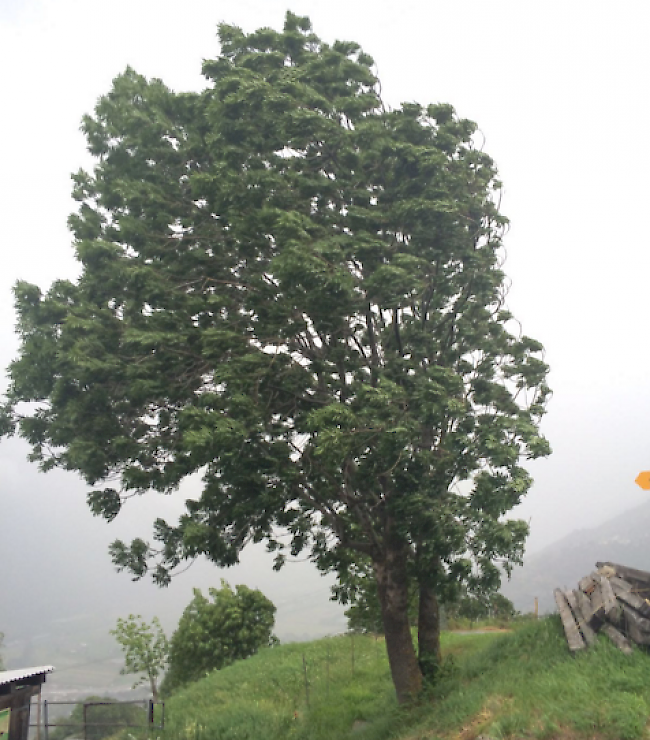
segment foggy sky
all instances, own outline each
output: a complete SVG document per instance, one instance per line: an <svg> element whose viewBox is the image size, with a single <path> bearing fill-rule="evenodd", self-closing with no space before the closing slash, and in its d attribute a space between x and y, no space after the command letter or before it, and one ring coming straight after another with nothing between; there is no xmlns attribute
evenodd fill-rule
<svg viewBox="0 0 650 740"><path fill-rule="evenodd" d="M646 39L650 10L646 2L506 2L334 0L254 0L233 2L134 0L0 0L0 66L2 172L0 176L0 367L6 367L16 352L11 288L16 279L26 279L46 289L53 280L77 275L65 219L75 206L70 196L70 172L91 165L79 127L80 120L128 63L145 76L158 77L175 90L201 89L200 61L217 55L216 24L223 20L249 30L265 25L281 28L286 7L312 18L315 32L329 42L338 37L357 41L375 58L385 101L450 102L461 115L477 122L506 187L501 211L511 219L505 269L513 284L507 302L526 333L545 344L554 394L543 427L555 454L530 466L536 485L516 514L531 521L531 552L579 527L593 526L647 498L633 483L639 471L650 468L648 305L650 266L647 223L650 153L645 141L650 111L647 80L650 52ZM217 585L222 574L204 563L195 565L167 592L114 573L105 548L116 537L149 536L151 521L163 511L173 517L181 502L156 496L132 502L111 526L92 517L84 504L85 487L76 476L59 472L41 475L25 460L26 446L13 441L0 443L0 555L20 568L0 571L0 630L4 611L10 607L14 623L55 608L71 617L92 594L104 610L180 613L195 586ZM224 574L229 580L260 587L274 600L285 602L286 625L303 598L321 603L328 620L321 633L341 629L340 611L328 603L328 586L308 564L287 566L291 571L274 575L269 558L259 549L247 553L238 572ZM78 563L73 580L65 574Z"/></svg>

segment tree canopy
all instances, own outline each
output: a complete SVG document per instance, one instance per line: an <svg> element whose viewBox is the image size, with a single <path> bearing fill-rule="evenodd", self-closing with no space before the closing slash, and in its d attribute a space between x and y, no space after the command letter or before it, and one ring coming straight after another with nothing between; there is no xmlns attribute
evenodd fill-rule
<svg viewBox="0 0 650 740"><path fill-rule="evenodd" d="M130 496L152 490L170 494L189 474L201 474L204 488L177 523L156 519L153 538L112 545L113 562L140 578L148 572L162 585L181 561L204 555L220 565L232 565L247 542L266 540L279 568L287 555L307 551L320 568L346 575L362 557L371 563L377 583L391 668L400 700L419 690L421 677L407 624L407 582L417 582L420 595L420 654L437 650L437 597L460 582L494 589L499 579L496 557L509 564L521 558L527 525L503 518L528 490L532 480L520 461L550 453L538 427L549 391L541 344L523 334L505 305L502 237L507 220L499 213L500 184L492 159L474 144L476 127L447 104L384 106L371 58L352 42L325 43L312 32L309 20L288 13L283 32L265 28L249 34L227 24L220 27L221 54L202 66L209 85L202 93L176 93L128 68L82 123L96 168L73 176L80 211L69 218L82 275L77 282L56 281L47 292L21 281L15 288L21 349L14 363L0 433L21 432L42 468L77 470L94 490L87 497L93 512L112 520Z"/></svg>
<svg viewBox="0 0 650 740"><path fill-rule="evenodd" d="M262 648L278 642L272 632L275 620L276 607L261 591L242 585L236 586L234 590L222 579L221 589L209 588L209 599L203 595L199 589L194 589L194 597L184 611L178 626L171 639L169 659L169 669L163 684L164 693L168 694L179 687L203 677L210 671L223 668L237 661L254 655Z"/></svg>

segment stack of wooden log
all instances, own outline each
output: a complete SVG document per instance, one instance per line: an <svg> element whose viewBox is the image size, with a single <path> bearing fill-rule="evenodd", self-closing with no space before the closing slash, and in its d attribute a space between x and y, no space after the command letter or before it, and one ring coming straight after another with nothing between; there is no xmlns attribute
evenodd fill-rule
<svg viewBox="0 0 650 740"><path fill-rule="evenodd" d="M586 648L594 642L598 631L604 632L618 648L627 654L632 652L632 643L639 645L650 645L650 573L609 562L597 562L595 571L581 579L577 589L564 591L556 589L554 593L570 652L575 652Z"/></svg>

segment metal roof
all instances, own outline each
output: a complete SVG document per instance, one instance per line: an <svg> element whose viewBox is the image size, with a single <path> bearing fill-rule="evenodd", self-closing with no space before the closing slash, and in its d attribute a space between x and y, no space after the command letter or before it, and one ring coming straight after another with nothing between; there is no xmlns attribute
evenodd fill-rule
<svg viewBox="0 0 650 740"><path fill-rule="evenodd" d="M53 672L54 668L53 666L40 666L38 667L34 667L11 670L4 671L0 671L0 686L19 681L39 675Z"/></svg>

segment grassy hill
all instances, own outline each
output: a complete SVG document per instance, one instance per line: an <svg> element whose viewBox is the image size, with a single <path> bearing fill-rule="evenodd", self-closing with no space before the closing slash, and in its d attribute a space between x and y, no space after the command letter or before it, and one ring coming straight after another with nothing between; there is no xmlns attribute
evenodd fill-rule
<svg viewBox="0 0 650 740"><path fill-rule="evenodd" d="M575 740L579 738L621 739L649 737L647 724L650 713L650 656L640 651L626 658L602 637L594 648L574 658L568 654L558 618L552 617L525 625L511 634L444 634L445 672L436 688L409 710L396 707L383 642L371 636L347 636L281 646L212 674L167 700L166 740L342 740L355 737L364 740L459 740L523 738Z"/></svg>

